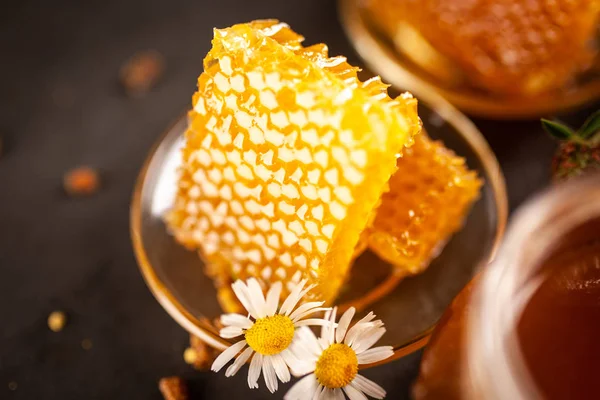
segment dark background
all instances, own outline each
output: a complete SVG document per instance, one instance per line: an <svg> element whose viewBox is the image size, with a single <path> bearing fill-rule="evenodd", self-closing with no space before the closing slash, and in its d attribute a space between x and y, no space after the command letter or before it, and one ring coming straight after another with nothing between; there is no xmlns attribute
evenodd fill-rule
<svg viewBox="0 0 600 400"><path fill-rule="evenodd" d="M266 393L247 389L245 370L229 380L221 374L195 372L181 357L189 336L164 312L146 287L137 268L130 245L128 213L134 179L149 149L158 136L188 106L215 26L222 27L259 18L279 18L307 37L307 43L328 42L332 55L345 54L354 63L360 63L340 28L334 1L221 1L97 0L91 1L23 1L0 5L0 136L4 148L0 157L0 399L161 399L156 383L161 376L180 375L188 379L193 398L264 398ZM556 144L542 133L538 122L498 122L475 119L496 152L507 179L511 209L549 182L549 165ZM165 76L152 92L141 98L129 98L118 85L119 67L138 50L156 49L166 58ZM365 372L388 390L389 399L409 398L410 385L417 375L420 352L403 359ZM100 169L103 188L93 197L82 199L68 197L62 190L63 173L79 165L89 165ZM45 321L49 313L57 309L67 311L69 323L61 333L50 332ZM589 110L565 117L568 122L580 123ZM85 351L80 344L85 339L91 340L94 347ZM16 390L9 389L9 382L17 383ZM281 398L285 392L281 390L272 398Z"/></svg>

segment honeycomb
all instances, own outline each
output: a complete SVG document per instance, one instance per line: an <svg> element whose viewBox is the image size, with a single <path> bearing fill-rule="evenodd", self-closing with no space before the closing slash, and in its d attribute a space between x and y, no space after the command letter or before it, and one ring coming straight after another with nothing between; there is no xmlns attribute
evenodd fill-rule
<svg viewBox="0 0 600 400"><path fill-rule="evenodd" d="M441 250L451 235L459 229L470 207L477 198L482 183L475 172L468 169L463 158L457 156L440 142L432 140L423 132L415 138L415 144L404 151L403 156L397 160L398 171L389 180L390 190L384 194L372 225L363 234L356 253L367 247L383 259L395 266L398 274L404 275L420 273Z"/></svg>
<svg viewBox="0 0 600 400"><path fill-rule="evenodd" d="M393 100L387 96L387 87L377 78L362 82L357 79L357 68L350 66L344 57L329 57L325 44L302 47L302 37L274 19L237 25L214 31L213 46L204 61L204 71L198 79L198 90L193 97L193 108L190 112L176 201L166 220L177 241L199 251L218 287L232 279L258 278L266 287L281 280L287 288L305 278L317 285L315 296L328 302L334 298L348 271L354 249L396 167L397 158L420 130L416 101L408 92Z"/></svg>
<svg viewBox="0 0 600 400"><path fill-rule="evenodd" d="M573 79L576 74L589 68L597 49L589 43L595 39L597 25L600 14L600 0L470 0L366 0L367 10L379 26L392 38L401 33L406 24L416 31L439 52L440 57L431 57L431 61L437 60L452 61L463 73L462 79L466 77L478 86L494 92L505 94L535 94L563 86ZM402 38L397 38L399 46L403 47Z"/></svg>

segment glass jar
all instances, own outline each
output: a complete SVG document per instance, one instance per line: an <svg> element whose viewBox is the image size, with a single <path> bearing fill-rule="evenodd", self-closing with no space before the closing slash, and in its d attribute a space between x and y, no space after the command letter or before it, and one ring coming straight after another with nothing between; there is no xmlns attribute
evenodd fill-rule
<svg viewBox="0 0 600 400"><path fill-rule="evenodd" d="M555 187L526 204L515 214L496 259L457 297L436 329L424 354L419 378L414 387L414 398L419 399L498 399L523 400L551 398L600 398L600 382L592 378L600 366L600 198L600 175L593 176Z"/></svg>

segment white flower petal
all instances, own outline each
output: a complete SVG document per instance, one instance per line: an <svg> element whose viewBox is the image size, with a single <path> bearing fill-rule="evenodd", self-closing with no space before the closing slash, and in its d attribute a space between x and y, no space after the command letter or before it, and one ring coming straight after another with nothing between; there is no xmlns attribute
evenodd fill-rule
<svg viewBox="0 0 600 400"><path fill-rule="evenodd" d="M273 393L278 389L278 382L275 370L272 364L272 358L269 356L264 356L263 358L262 369L264 380L267 387L270 392Z"/></svg>
<svg viewBox="0 0 600 400"><path fill-rule="evenodd" d="M355 338L351 347L358 347L360 352L364 351L373 346L373 340L378 341L386 331L382 322L381 324L372 326L361 330Z"/></svg>
<svg viewBox="0 0 600 400"><path fill-rule="evenodd" d="M334 389L326 388L325 387L321 394L319 399L322 400L338 400L335 398L335 394Z"/></svg>
<svg viewBox="0 0 600 400"><path fill-rule="evenodd" d="M316 302L308 302L303 304L296 309L289 317L293 320L295 320L297 316L311 309L319 307L323 305L325 303L322 301L318 301Z"/></svg>
<svg viewBox="0 0 600 400"><path fill-rule="evenodd" d="M330 389L325 387L323 391L321 393L319 397L319 400L335 400L333 393L334 395L333 389Z"/></svg>
<svg viewBox="0 0 600 400"><path fill-rule="evenodd" d="M368 400L366 396L360 391L350 385L346 385L343 389L346 394L350 400Z"/></svg>
<svg viewBox="0 0 600 400"><path fill-rule="evenodd" d="M320 383L312 398L312 400L318 400L322 398L321 396L325 389Z"/></svg>
<svg viewBox="0 0 600 400"><path fill-rule="evenodd" d="M329 345L333 344L335 339L335 323L337 311L337 307L334 307L331 313L330 320L330 324L326 334L326 335L322 337L326 340Z"/></svg>
<svg viewBox="0 0 600 400"><path fill-rule="evenodd" d="M381 347L376 347L365 351L357 355L358 363L361 364L366 364L378 362L386 359L390 357L394 354L392 346L379 346Z"/></svg>
<svg viewBox="0 0 600 400"><path fill-rule="evenodd" d="M345 335L349 325L355 313L355 307L350 307L342 316L338 322L338 326L336 332L336 339L335 337L337 343L341 343Z"/></svg>
<svg viewBox="0 0 600 400"><path fill-rule="evenodd" d="M317 359L319 358L310 354L305 350L298 346L291 350L290 349L290 354L283 355L283 351L281 354L286 362L290 367L292 374L297 377L302 376L315 371Z"/></svg>
<svg viewBox="0 0 600 400"><path fill-rule="evenodd" d="M291 313L301 297L299 296L303 288L307 281L306 278L300 282L293 288L288 296L282 305L280 309L280 313L287 316Z"/></svg>
<svg viewBox="0 0 600 400"><path fill-rule="evenodd" d="M383 323L379 320L365 323L358 323L352 326L348 331L344 339L344 343L351 346L355 339L359 336L365 331L375 327L382 327Z"/></svg>
<svg viewBox="0 0 600 400"><path fill-rule="evenodd" d="M258 378L259 378L263 362L263 358L261 354L255 352L251 361L248 374L248 384L251 389L258 388Z"/></svg>
<svg viewBox="0 0 600 400"><path fill-rule="evenodd" d="M349 384L356 389L361 391L368 396L378 399L382 399L386 396L386 391L382 387L370 380L358 374L357 374L353 381Z"/></svg>
<svg viewBox="0 0 600 400"><path fill-rule="evenodd" d="M302 376L308 373L314 372L318 358L313 356L304 357L307 353L292 352L293 358L289 360L292 365L290 368L295 377Z"/></svg>
<svg viewBox="0 0 600 400"><path fill-rule="evenodd" d="M376 316L372 311L367 314L367 315L357 322L357 324L366 323L372 321Z"/></svg>
<svg viewBox="0 0 600 400"><path fill-rule="evenodd" d="M360 325L365 324L370 322L375 318L375 314L373 314L373 310L366 315L359 321L355 324L354 324L353 328L355 326L359 326L360 328Z"/></svg>
<svg viewBox="0 0 600 400"><path fill-rule="evenodd" d="M294 323L295 328L296 327L307 326L319 326L317 325L324 326L328 326L332 323L323 319L304 319L306 320L301 320Z"/></svg>
<svg viewBox="0 0 600 400"><path fill-rule="evenodd" d="M243 330L241 328L233 326L226 326L220 330L219 335L223 338L229 339L230 338L234 338L239 336L243 334Z"/></svg>
<svg viewBox="0 0 600 400"><path fill-rule="evenodd" d="M255 278L251 278L247 280L248 289L251 303L255 310L256 314L258 318L263 318L267 316L267 310L265 298L260 285Z"/></svg>
<svg viewBox="0 0 600 400"><path fill-rule="evenodd" d="M246 362L252 354L254 352L252 348L248 346L235 361L232 365L230 365L226 371L225 375L226 377L230 377L236 374L239 370Z"/></svg>
<svg viewBox="0 0 600 400"><path fill-rule="evenodd" d="M331 325L323 325L321 329L320 336L320 338L323 338L328 336L328 332ZM330 321L331 316L333 312L334 308L332 308L332 309L325 312L324 319L328 321Z"/></svg>
<svg viewBox="0 0 600 400"><path fill-rule="evenodd" d="M323 351L329 347L330 345L327 340L322 337L321 336L318 340L318 343L322 351Z"/></svg>
<svg viewBox="0 0 600 400"><path fill-rule="evenodd" d="M292 365L297 363L300 362L300 361L293 352L292 350L292 346L291 344L288 348L283 350L280 354L282 357L285 363L291 368L293 368Z"/></svg>
<svg viewBox="0 0 600 400"><path fill-rule="evenodd" d="M234 344L225 350L216 358L211 367L211 371L217 372L232 359L246 346L246 341L242 340Z"/></svg>
<svg viewBox="0 0 600 400"><path fill-rule="evenodd" d="M301 299L310 291L316 287L316 284L312 284L302 290L299 294L299 299Z"/></svg>
<svg viewBox="0 0 600 400"><path fill-rule="evenodd" d="M294 376L300 376L314 371L316 367L316 363L322 352L322 350L318 344L316 338L310 329L306 327L301 327L296 332L295 338L289 348L289 354L284 351L281 353L284 358L290 367ZM302 332L298 334L299 331L304 331L304 335Z"/></svg>
<svg viewBox="0 0 600 400"><path fill-rule="evenodd" d="M280 297L282 289L282 285L281 281L277 281L272 285L267 294L266 301L266 311L268 316L273 316L277 312L277 308L279 304Z"/></svg>
<svg viewBox="0 0 600 400"><path fill-rule="evenodd" d="M351 347L357 336L359 336L361 332L369 328L362 327L355 325L354 324L347 332L344 339L344 344L345 344Z"/></svg>
<svg viewBox="0 0 600 400"><path fill-rule="evenodd" d="M295 400L312 399L317 390L319 385L314 374L311 374L301 379L291 387L285 395L283 400Z"/></svg>
<svg viewBox="0 0 600 400"><path fill-rule="evenodd" d="M290 367L291 374L295 377L301 377L307 374L313 373L315 371L316 367L316 362L300 361L298 363L294 365L294 368Z"/></svg>
<svg viewBox="0 0 600 400"><path fill-rule="evenodd" d="M317 357L309 357L312 359L301 358L297 357L293 351L288 348L281 352L280 355L286 364L289 368L291 374L297 377L303 376L314 371L316 364ZM304 356L307 354L305 352Z"/></svg>
<svg viewBox="0 0 600 400"><path fill-rule="evenodd" d="M276 354L270 357L273 367L277 376L281 382L285 383L289 382L291 378L289 368L280 354Z"/></svg>
<svg viewBox="0 0 600 400"><path fill-rule="evenodd" d="M229 314L223 314L220 318L221 323L225 326L233 326L238 327L244 329L249 329L254 323L246 316L241 315L239 314L231 313Z"/></svg>
<svg viewBox="0 0 600 400"><path fill-rule="evenodd" d="M387 331L382 327L373 327L373 328L363 331L354 341L351 346L357 354L359 354L367 350L373 346L383 335Z"/></svg>
<svg viewBox="0 0 600 400"><path fill-rule="evenodd" d="M337 307L335 307L330 311L326 312L324 319L331 323L323 325L321 329L320 342L323 348L325 348L332 343L329 342L329 338L331 337L331 333L335 334L335 320L337 311Z"/></svg>
<svg viewBox="0 0 600 400"><path fill-rule="evenodd" d="M258 318L255 310L250 300L250 296L248 288L241 280L238 280L232 284L232 288L236 296L241 303L251 316L256 319Z"/></svg>
<svg viewBox="0 0 600 400"><path fill-rule="evenodd" d="M330 308L322 307L318 307L316 308L312 308L298 315L294 318L293 317L293 322L296 322L303 319L310 315L319 312L326 311Z"/></svg>
<svg viewBox="0 0 600 400"><path fill-rule="evenodd" d="M345 400L344 396L341 390L342 389L338 389L324 388L319 397L319 400Z"/></svg>
<svg viewBox="0 0 600 400"><path fill-rule="evenodd" d="M318 343L318 339L310 328L306 327L301 327L296 330L295 335L295 339L292 343L300 347L307 353L316 357L320 356L322 350ZM304 353L302 358L307 357Z"/></svg>

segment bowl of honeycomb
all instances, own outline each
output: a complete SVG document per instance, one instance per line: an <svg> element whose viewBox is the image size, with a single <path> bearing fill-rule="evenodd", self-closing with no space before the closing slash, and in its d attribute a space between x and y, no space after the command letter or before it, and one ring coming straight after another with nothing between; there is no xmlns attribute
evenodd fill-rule
<svg viewBox="0 0 600 400"><path fill-rule="evenodd" d="M343 56L330 57L326 45L303 46L301 36L279 21L265 20L215 30L212 50L207 54L190 111L168 128L151 151L138 177L131 208L131 231L135 253L144 278L158 301L181 326L215 348L224 349L230 344L219 336L213 320L224 312L240 311L229 285L237 279L256 278L264 288L281 281L285 292L303 279L316 285L312 296L331 305L368 307L386 322L387 336L398 357L422 347L443 311L479 268L491 260L503 232L507 214L507 201L503 178L493 153L474 125L440 97L430 104L420 102L407 92L392 97L378 76L359 80L358 69L348 64Z"/></svg>
<svg viewBox="0 0 600 400"><path fill-rule="evenodd" d="M600 2L587 0L533 0L529 2L496 0L464 1L452 0L338 0L343 27L355 48L370 68L392 84L411 91L421 99L431 92L437 92L462 110L471 114L495 118L530 118L575 108L600 97L600 60L598 56L598 23L600 16Z"/></svg>

